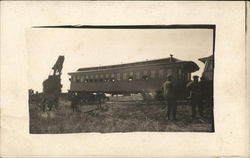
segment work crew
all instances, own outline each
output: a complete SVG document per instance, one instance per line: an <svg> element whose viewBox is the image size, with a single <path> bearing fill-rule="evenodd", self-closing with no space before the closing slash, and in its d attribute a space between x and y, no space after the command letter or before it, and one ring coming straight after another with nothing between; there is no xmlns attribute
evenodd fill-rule
<svg viewBox="0 0 250 158"><path fill-rule="evenodd" d="M190 94L188 98L190 99L190 103L192 107L192 118L195 119L196 119L196 110L198 106L198 110L201 117L203 117L203 106L202 95L203 97L202 92L202 87L200 82L199 81L199 76L193 76L193 81L187 85L188 91L189 89Z"/></svg>
<svg viewBox="0 0 250 158"><path fill-rule="evenodd" d="M167 119L170 120L171 120L171 114L172 116L172 120L176 120L176 99L175 88L176 88L173 81L173 76L169 75L167 78L167 81L164 82L162 87L163 89L163 94L165 105L166 105L165 110L164 119L166 119L166 115L167 115Z"/></svg>

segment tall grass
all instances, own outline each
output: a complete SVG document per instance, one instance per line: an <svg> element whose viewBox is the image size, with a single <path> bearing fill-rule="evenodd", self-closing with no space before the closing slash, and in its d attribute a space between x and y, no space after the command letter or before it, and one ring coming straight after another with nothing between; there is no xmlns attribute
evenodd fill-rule
<svg viewBox="0 0 250 158"><path fill-rule="evenodd" d="M191 115L190 108L185 107L185 108L178 107L177 117L180 120L176 122L170 121L164 123L162 115L163 113L161 105L148 104L136 103L138 104L116 103L105 103L103 111L99 110L95 110L89 113L83 112L84 106L79 107L79 112L73 112L70 106L70 102L66 101L60 101L59 108L56 110L44 112L35 104L30 104L30 133L49 133L53 134L64 133L96 132L104 133L115 132L127 132L146 131L151 132L162 131L176 131L174 132L183 131L190 131L208 132L211 130L211 126L209 122L206 123L202 122L193 122L190 117Z"/></svg>

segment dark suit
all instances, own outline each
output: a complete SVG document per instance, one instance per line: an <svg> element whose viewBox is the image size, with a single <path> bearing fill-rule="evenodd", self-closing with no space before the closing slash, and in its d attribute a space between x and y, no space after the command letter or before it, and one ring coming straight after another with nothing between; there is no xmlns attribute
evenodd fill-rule
<svg viewBox="0 0 250 158"><path fill-rule="evenodd" d="M166 81L165 83L164 81L163 88L163 94L165 103L167 108L165 112L165 116L167 113L167 117L169 121L171 119L171 115L172 115L172 119L175 120L176 120L176 109L177 107L176 100L175 87L172 81Z"/></svg>
<svg viewBox="0 0 250 158"><path fill-rule="evenodd" d="M191 86L190 84L191 100L190 102L192 106L192 118L196 118L196 110L198 106L198 110L201 116L203 116L203 102L202 95L203 97L202 92L202 87L200 83L198 82L192 82Z"/></svg>

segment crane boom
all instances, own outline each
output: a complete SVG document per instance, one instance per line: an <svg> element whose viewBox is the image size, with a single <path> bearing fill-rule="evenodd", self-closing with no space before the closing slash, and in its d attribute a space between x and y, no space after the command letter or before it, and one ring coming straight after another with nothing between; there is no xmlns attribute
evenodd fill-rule
<svg viewBox="0 0 250 158"><path fill-rule="evenodd" d="M53 75L53 76L57 75L61 75L61 73L63 65L64 60L64 56L59 56L56 62L52 68L54 70Z"/></svg>
<svg viewBox="0 0 250 158"><path fill-rule="evenodd" d="M44 98L43 98L46 103L51 105L53 104L57 106L58 102L58 99L61 93L62 84L61 83L61 72L63 67L64 57L65 56L59 56L56 62L52 68L53 72L53 74L48 76L48 79L44 80L43 83L43 93Z"/></svg>

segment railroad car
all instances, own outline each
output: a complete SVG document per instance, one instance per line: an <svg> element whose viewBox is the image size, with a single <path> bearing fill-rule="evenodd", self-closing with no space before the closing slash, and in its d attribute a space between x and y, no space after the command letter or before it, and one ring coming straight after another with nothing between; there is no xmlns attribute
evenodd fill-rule
<svg viewBox="0 0 250 158"><path fill-rule="evenodd" d="M144 95L149 93L156 94L160 90L162 85L166 80L167 76L172 75L174 78L178 86L180 91L184 89L187 82L191 80L191 73L200 69L197 64L191 61L185 61L175 58L171 55L169 58L165 58L154 60L115 65L104 66L84 68L79 68L76 72L68 73L70 76L70 88L69 93L77 93L84 97L89 98L91 94L102 94L106 93L114 95L115 94L121 94L125 95L133 93L133 94L140 93Z"/></svg>
<svg viewBox="0 0 250 158"><path fill-rule="evenodd" d="M207 101L213 102L213 85L214 63L214 56L213 55L206 57L198 59L205 64L205 65L202 75L202 79L204 83L205 87L206 85L206 90L204 95L204 99L209 100Z"/></svg>
<svg viewBox="0 0 250 158"><path fill-rule="evenodd" d="M210 56L198 59L205 64L204 71L203 69L202 77L207 80L212 81L213 79L214 62L214 61L213 56L213 55Z"/></svg>

